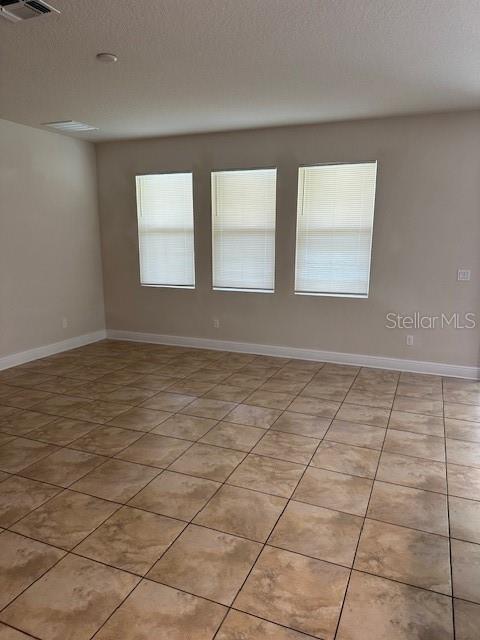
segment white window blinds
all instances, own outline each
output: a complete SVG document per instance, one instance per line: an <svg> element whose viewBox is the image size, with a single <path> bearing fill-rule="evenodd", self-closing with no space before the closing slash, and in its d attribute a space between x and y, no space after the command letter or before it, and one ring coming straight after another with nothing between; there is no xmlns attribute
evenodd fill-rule
<svg viewBox="0 0 480 640"><path fill-rule="evenodd" d="M246 170L213 172L211 177L212 185L212 231L213 289L230 289L258 291L274 291L275 255L276 176L276 169Z"/></svg>
<svg viewBox="0 0 480 640"><path fill-rule="evenodd" d="M295 292L368 297L376 179L376 161L367 163L330 165L304 167L299 168L298 187Z"/></svg>
<svg viewBox="0 0 480 640"><path fill-rule="evenodd" d="M192 175L191 173L171 173L169 174L136 176L138 228L141 284L146 285L181 287L195 287Z"/></svg>

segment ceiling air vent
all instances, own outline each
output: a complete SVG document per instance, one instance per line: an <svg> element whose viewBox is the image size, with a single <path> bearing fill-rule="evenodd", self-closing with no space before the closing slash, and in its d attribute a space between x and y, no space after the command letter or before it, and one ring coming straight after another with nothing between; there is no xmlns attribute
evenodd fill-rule
<svg viewBox="0 0 480 640"><path fill-rule="evenodd" d="M42 123L42 125L58 131L69 132L79 132L94 131L99 128L85 123L74 121L55 121L57 122Z"/></svg>
<svg viewBox="0 0 480 640"><path fill-rule="evenodd" d="M52 13L59 13L61 12L41 0L0 0L0 16L12 22L20 21Z"/></svg>

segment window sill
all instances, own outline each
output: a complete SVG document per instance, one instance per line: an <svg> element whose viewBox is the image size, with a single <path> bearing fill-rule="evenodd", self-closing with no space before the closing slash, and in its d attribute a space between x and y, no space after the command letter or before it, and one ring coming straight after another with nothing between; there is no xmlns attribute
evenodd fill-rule
<svg viewBox="0 0 480 640"><path fill-rule="evenodd" d="M160 284L140 283L141 287L156 288L181 289L191 290L195 290L195 285L174 285Z"/></svg>
<svg viewBox="0 0 480 640"><path fill-rule="evenodd" d="M294 291L295 295L307 296L324 297L349 298L358 299L368 299L369 295L367 294L355 294L333 293L307 292L298 291Z"/></svg>
<svg viewBox="0 0 480 640"><path fill-rule="evenodd" d="M276 292L274 290L258 289L237 288L218 287L212 287L212 291L232 292L253 293L257 293L272 294Z"/></svg>

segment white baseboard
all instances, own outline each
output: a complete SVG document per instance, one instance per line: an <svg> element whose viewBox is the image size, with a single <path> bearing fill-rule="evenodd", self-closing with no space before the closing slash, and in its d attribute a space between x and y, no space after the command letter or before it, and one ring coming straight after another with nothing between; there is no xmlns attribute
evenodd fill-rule
<svg viewBox="0 0 480 640"><path fill-rule="evenodd" d="M299 359L377 368L461 378L474 379L480 378L480 367L421 361L375 356L281 346L218 340L212 339L145 333L117 330L107 330L107 337L111 339L189 347L263 355L276 356Z"/></svg>
<svg viewBox="0 0 480 640"><path fill-rule="evenodd" d="M0 357L0 371L12 367L65 351L86 345L106 338L106 330L101 330L91 333L78 336L62 341L50 344L5 356Z"/></svg>

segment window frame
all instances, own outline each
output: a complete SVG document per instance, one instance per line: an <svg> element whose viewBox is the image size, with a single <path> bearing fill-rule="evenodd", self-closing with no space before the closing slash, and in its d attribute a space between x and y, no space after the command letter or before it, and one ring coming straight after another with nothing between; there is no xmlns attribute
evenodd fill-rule
<svg viewBox="0 0 480 640"><path fill-rule="evenodd" d="M210 231L211 239L211 291L216 292L228 293L230 292L237 293L274 294L276 291L275 287L276 283L276 247L277 225L277 206L278 184L278 167L274 165L266 166L248 166L221 168L212 168L210 171L210 219L211 227ZM213 182L213 176L217 173L242 172L247 172L250 171L275 171L275 202L274 225L273 262L273 284L272 289L246 288L230 287L219 287L214 285L214 227L213 223L214 213Z"/></svg>
<svg viewBox="0 0 480 640"><path fill-rule="evenodd" d="M325 162L303 164L297 165L297 206L295 222L295 243L294 262L293 285L293 291L294 295L305 296L361 299L365 300L369 298L373 255L373 240L377 189L378 167L378 160L357 160L355 161L347 161ZM369 261L367 290L365 294L334 292L296 291L297 264L298 242L298 218L299 212L298 208L299 188L299 178L301 169L320 167L345 166L357 165L358 164L375 164L375 186L373 200L372 229L370 234L369 255Z"/></svg>
<svg viewBox="0 0 480 640"><path fill-rule="evenodd" d="M168 170L160 171L156 170L143 172L134 174L135 198L137 237L138 274L139 282L141 287L169 289L186 290L195 290L197 285L196 262L196 235L195 194L195 174L192 167L185 169ZM193 245L193 284L189 285L153 283L142 283L140 239L139 215L138 217L139 206L137 184L137 179L142 177L155 176L177 175L178 174L191 174L192 194L192 223Z"/></svg>

